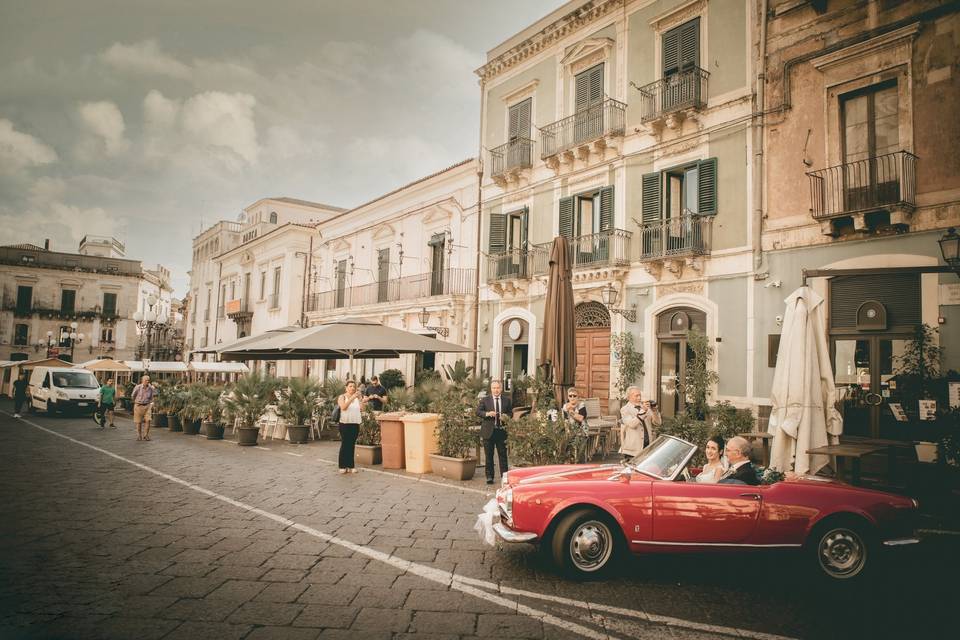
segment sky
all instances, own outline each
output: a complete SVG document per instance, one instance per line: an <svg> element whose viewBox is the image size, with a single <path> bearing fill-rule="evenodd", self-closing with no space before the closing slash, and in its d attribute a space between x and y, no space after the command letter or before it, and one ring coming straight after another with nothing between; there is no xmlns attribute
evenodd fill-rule
<svg viewBox="0 0 960 640"><path fill-rule="evenodd" d="M75 251L84 234L114 235L126 244L127 257L172 269L177 296L187 291L192 238L203 228L220 219L235 220L241 209L262 197L290 196L348 208L478 153L479 88L474 70L484 63L486 52L562 4L562 0L272 0L169 0L147 2L140 0L0 0L0 244L50 241L53 250Z"/></svg>

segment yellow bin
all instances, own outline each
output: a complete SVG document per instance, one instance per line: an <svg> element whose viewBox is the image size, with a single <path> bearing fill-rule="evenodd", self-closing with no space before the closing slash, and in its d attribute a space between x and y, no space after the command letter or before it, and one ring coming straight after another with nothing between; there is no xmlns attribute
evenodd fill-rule
<svg viewBox="0 0 960 640"><path fill-rule="evenodd" d="M430 454L437 452L437 441L435 431L438 421L439 415L431 413L405 414L402 419L404 426L405 463L407 472L420 474L431 472Z"/></svg>

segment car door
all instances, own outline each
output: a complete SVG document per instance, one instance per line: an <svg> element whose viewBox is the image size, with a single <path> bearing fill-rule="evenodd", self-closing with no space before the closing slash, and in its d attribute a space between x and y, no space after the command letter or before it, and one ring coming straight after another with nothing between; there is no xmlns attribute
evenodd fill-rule
<svg viewBox="0 0 960 640"><path fill-rule="evenodd" d="M762 505L762 487L739 484L713 484L690 482L663 482L653 483L653 542L674 545L717 545L745 543L754 533Z"/></svg>

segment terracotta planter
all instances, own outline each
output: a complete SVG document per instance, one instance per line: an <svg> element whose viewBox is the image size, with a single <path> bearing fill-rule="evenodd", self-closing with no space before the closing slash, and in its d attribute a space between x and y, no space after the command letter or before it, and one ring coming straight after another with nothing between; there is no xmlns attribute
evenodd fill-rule
<svg viewBox="0 0 960 640"><path fill-rule="evenodd" d="M210 440L219 440L223 439L224 431L224 425L217 423L204 421L203 425L203 429L207 439Z"/></svg>
<svg viewBox="0 0 960 640"><path fill-rule="evenodd" d="M287 427L287 431L289 438L289 442L292 444L304 444L308 442L309 432L310 428L309 425L291 425Z"/></svg>
<svg viewBox="0 0 960 640"><path fill-rule="evenodd" d="M259 433L259 428L255 427L240 427L238 430L238 445L243 446L256 446Z"/></svg>
<svg viewBox="0 0 960 640"><path fill-rule="evenodd" d="M154 412L156 413L152 413L151 422L151 426L154 428L166 428L167 426L166 415L158 412Z"/></svg>
<svg viewBox="0 0 960 640"><path fill-rule="evenodd" d="M430 454L431 462L431 466L434 473L446 478L459 481L464 481L472 479L475 474L477 462L476 458L457 458L442 456L438 454Z"/></svg>
<svg viewBox="0 0 960 640"><path fill-rule="evenodd" d="M183 430L181 424L180 417L176 414L166 414L167 420L167 424L171 432L179 432Z"/></svg>
<svg viewBox="0 0 960 640"><path fill-rule="evenodd" d="M355 445L355 461L359 464L370 466L380 464L382 460L382 455L381 446L377 445L358 445Z"/></svg>
<svg viewBox="0 0 960 640"><path fill-rule="evenodd" d="M182 422L182 429L184 434L189 435L196 435L199 433L201 425L201 421L199 420L192 421L186 420Z"/></svg>
<svg viewBox="0 0 960 640"><path fill-rule="evenodd" d="M402 419L403 412L381 413L377 418L381 431L381 444L383 464L384 469L405 469L404 429Z"/></svg>

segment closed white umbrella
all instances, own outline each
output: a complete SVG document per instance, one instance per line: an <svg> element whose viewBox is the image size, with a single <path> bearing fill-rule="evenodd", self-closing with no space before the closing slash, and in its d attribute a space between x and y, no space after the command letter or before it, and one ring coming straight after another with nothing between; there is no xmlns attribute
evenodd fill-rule
<svg viewBox="0 0 960 640"><path fill-rule="evenodd" d="M782 471L792 470L799 474L815 473L830 462L827 456L805 454L809 449L838 443L842 430L842 419L835 406L837 397L826 335L826 320L823 297L804 285L787 297L781 338L770 397L772 405L768 431L774 436L771 453L770 467Z"/></svg>

